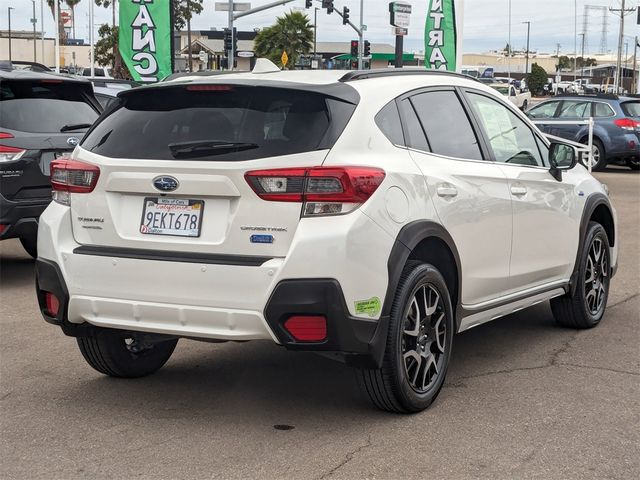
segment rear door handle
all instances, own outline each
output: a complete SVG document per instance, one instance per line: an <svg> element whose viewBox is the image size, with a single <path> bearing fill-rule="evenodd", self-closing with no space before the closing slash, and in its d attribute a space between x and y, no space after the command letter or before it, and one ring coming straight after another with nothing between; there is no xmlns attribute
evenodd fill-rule
<svg viewBox="0 0 640 480"><path fill-rule="evenodd" d="M437 195L441 197L453 197L457 196L458 192L457 190L454 186L448 185L439 185L437 188Z"/></svg>
<svg viewBox="0 0 640 480"><path fill-rule="evenodd" d="M514 195L518 196L522 196L527 194L527 188L523 186L512 186L511 189L511 193Z"/></svg>

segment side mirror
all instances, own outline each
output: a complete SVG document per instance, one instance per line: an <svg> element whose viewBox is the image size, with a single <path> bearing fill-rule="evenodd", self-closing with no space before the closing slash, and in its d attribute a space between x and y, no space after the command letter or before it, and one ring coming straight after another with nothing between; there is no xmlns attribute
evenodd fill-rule
<svg viewBox="0 0 640 480"><path fill-rule="evenodd" d="M572 146L567 144L554 142L550 144L549 153L549 162L551 166L550 171L555 178L559 181L562 179L561 173L565 170L573 169L577 163L577 154L576 149Z"/></svg>

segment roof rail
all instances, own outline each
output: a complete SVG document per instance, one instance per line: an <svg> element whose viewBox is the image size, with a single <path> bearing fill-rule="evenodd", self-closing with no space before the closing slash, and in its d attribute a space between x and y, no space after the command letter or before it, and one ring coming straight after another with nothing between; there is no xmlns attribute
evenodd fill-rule
<svg viewBox="0 0 640 480"><path fill-rule="evenodd" d="M341 82L347 82L359 80L396 76L425 75L434 76L432 75L449 76L474 80L480 82L477 78L462 74L448 71L438 70L433 70L420 68L410 69L388 69L360 70L350 71L338 80Z"/></svg>
<svg viewBox="0 0 640 480"><path fill-rule="evenodd" d="M596 98L614 100L618 100L619 96L615 94L609 93L582 94L574 93L564 93L554 96L557 98L565 98L569 97L574 98Z"/></svg>

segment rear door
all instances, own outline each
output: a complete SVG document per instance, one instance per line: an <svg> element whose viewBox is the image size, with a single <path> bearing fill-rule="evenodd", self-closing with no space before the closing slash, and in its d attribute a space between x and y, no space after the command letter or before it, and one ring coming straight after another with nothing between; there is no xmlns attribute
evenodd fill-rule
<svg viewBox="0 0 640 480"><path fill-rule="evenodd" d="M4 161L0 162L0 191L4 197L10 200L49 200L51 195L49 176L49 166L52 160L73 150L90 126L98 117L97 103L93 97L91 86L88 82L70 82L54 78L38 80L24 80L4 79L0 80L0 154L5 153Z"/></svg>
<svg viewBox="0 0 640 480"><path fill-rule="evenodd" d="M497 165L484 160L484 148L475 132L456 91L452 88L426 90L400 100L400 108L412 156L424 174L428 189L441 222L452 237L458 249L464 281L462 287L462 301L464 305L473 305L497 298L505 294L508 288L512 227L512 207L506 176Z"/></svg>
<svg viewBox="0 0 640 480"><path fill-rule="evenodd" d="M527 112L527 116L532 119L539 129L546 134L557 135L557 126L550 124L544 124L545 119L553 120L559 108L561 102L558 99L553 101L548 101L532 108Z"/></svg>
<svg viewBox="0 0 640 480"><path fill-rule="evenodd" d="M100 177L94 193L72 197L71 203L74 237L78 243L95 246L219 254L285 256L301 217L301 202L271 202L260 199L244 177L248 171L282 168L320 166L356 107L353 103L315 91L227 84L186 84L142 89L121 95L121 104L89 133L77 151L77 159L100 166ZM283 178L273 180L269 188L288 193L297 187Z"/></svg>

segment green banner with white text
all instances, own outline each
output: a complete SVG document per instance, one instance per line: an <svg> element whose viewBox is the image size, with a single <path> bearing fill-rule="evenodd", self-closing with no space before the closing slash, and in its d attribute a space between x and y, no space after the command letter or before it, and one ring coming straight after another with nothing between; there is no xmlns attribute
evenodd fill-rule
<svg viewBox="0 0 640 480"><path fill-rule="evenodd" d="M456 13L462 14L456 11L456 0L429 0L429 6L427 13L425 32L425 65L427 69L432 69L454 71L460 66L457 65L458 51L458 25L456 21Z"/></svg>
<svg viewBox="0 0 640 480"><path fill-rule="evenodd" d="M156 82L161 80L172 73L171 60L171 41L170 0L119 0L119 50L124 62L134 80L144 82Z"/></svg>

